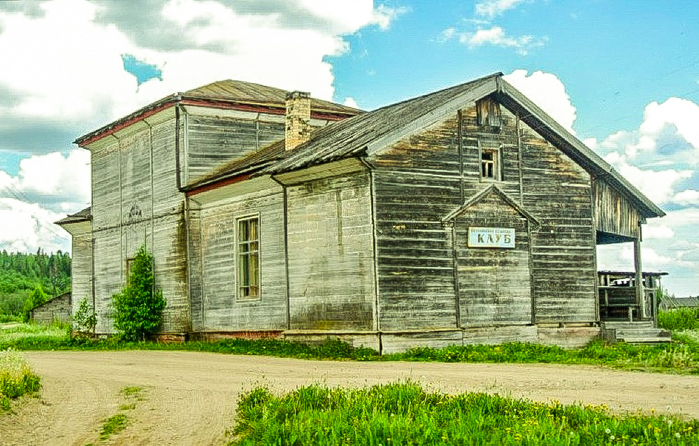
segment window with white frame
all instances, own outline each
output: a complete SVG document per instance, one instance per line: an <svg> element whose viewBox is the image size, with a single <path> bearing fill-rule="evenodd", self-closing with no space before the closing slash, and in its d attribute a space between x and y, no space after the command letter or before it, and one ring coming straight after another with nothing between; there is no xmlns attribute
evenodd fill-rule
<svg viewBox="0 0 699 446"><path fill-rule="evenodd" d="M260 246L259 239L259 216L249 217L238 220L237 255L238 260L237 265L237 298L242 300L247 299L256 299L260 297L260 275L259 250Z"/></svg>

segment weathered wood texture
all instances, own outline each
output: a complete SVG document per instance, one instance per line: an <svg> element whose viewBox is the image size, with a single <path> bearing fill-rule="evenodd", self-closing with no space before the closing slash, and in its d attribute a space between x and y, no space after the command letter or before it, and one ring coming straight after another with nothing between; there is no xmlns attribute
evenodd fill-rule
<svg viewBox="0 0 699 446"><path fill-rule="evenodd" d="M97 333L114 333L110 306L113 295L121 290L127 279L127 263L143 244L153 256L156 285L161 289L168 304L163 314L162 332L184 332L189 330L189 308L186 272L186 236L183 213L183 195L177 190L175 145L176 131L174 116L162 115L153 119L151 124L140 124L119 132L108 141L100 141L92 150L93 235L95 268L95 304L98 317Z"/></svg>
<svg viewBox="0 0 699 446"><path fill-rule="evenodd" d="M595 320L595 243L590 192L590 175L534 131L521 123L503 107L501 114L501 126L478 126L476 108L473 104L463 109L461 123L455 116L425 131L405 139L382 151L370 160L374 165L379 284L381 330L422 329L437 327L454 327L456 323L453 265L450 236L440 220L493 181L480 178L479 150L496 148L502 156L502 178L496 182L504 192L541 222L541 229L533 233L527 249L532 253L529 263L519 256L517 262L531 270L531 295L534 300L535 322L591 322ZM531 317L531 309L520 302L515 311L523 311L519 316L509 315L505 319L523 321ZM527 272L514 268L507 273L526 278ZM478 323L478 318L469 321L467 312L461 319L464 325ZM493 287L502 286L508 279L491 280ZM508 289L516 300L523 299L521 292ZM525 281L521 286L526 289L529 283ZM473 258L475 264L483 259Z"/></svg>
<svg viewBox="0 0 699 446"><path fill-rule="evenodd" d="M72 232L71 289L73 297L74 295L72 312L77 311L80 302L83 298L87 298L88 304L92 308L92 282L93 278L92 267L92 234L90 230L90 222L88 221L79 224L86 229L80 233Z"/></svg>
<svg viewBox="0 0 699 446"><path fill-rule="evenodd" d="M447 123L402 141L372 160L376 168L374 175L376 202L376 220L380 329L386 331L397 331L456 326L456 313L454 292L453 259L448 233L440 220L461 204L457 120L452 118Z"/></svg>
<svg viewBox="0 0 699 446"><path fill-rule="evenodd" d="M630 205L629 200L615 189L610 186L604 179L596 178L592 182L594 218L595 230L611 234L620 235L632 238L636 238L640 236L640 223L642 219L636 208Z"/></svg>
<svg viewBox="0 0 699 446"><path fill-rule="evenodd" d="M263 115L256 119L242 119L233 117L200 115L188 113L186 117L187 127L187 157L186 164L187 168L185 184L192 182L211 172L216 167L243 157L252 153L274 142L284 138L284 118L275 115L267 117ZM258 116L258 114L249 113L253 116Z"/></svg>
<svg viewBox="0 0 699 446"><path fill-rule="evenodd" d="M482 200L466 210L454 222L457 265L460 318L460 326L467 327L532 324L531 270L530 269L530 247L527 220L493 191ZM468 227L486 227L515 228L514 249L468 247Z"/></svg>
<svg viewBox="0 0 699 446"><path fill-rule="evenodd" d="M344 329L363 330L374 329L375 294L370 182L366 171L351 176L320 179L287 188L287 200L290 324L290 329L317 330L321 329L332 330Z"/></svg>
<svg viewBox="0 0 699 446"><path fill-rule="evenodd" d="M200 212L199 234L192 238L191 275L201 274L201 282L192 282L192 315L196 331L234 331L279 330L287 328L287 310L283 215L283 194L279 185L270 181L269 189L243 194L235 193L236 185L229 186L231 193L228 197L203 206ZM236 229L239 218L259 217L260 269L260 297L250 299L237 294L237 252ZM201 295L197 295L196 286L201 287ZM200 257L200 266L195 262Z"/></svg>
<svg viewBox="0 0 699 446"><path fill-rule="evenodd" d="M72 309L71 292L56 297L33 309L30 314L31 321L40 324L49 325L55 322L68 323L72 320Z"/></svg>

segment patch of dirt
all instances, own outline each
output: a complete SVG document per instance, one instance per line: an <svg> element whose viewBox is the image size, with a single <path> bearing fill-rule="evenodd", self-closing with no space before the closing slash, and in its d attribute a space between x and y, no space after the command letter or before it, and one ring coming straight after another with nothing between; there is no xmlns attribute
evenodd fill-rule
<svg viewBox="0 0 699 446"><path fill-rule="evenodd" d="M169 445L221 445L227 443L226 430L233 426L237 399L241 393L258 385L266 385L277 393L314 383L321 383L330 386L364 386L410 379L430 390L452 393L485 392L540 401L558 400L564 403L605 404L615 411L626 412L642 411L680 415L689 418L699 418L699 381L698 377L621 371L585 366L494 364L465 364L378 362L364 363L302 360L189 352L126 351L122 352L26 352L25 356L36 373L42 377L43 387L40 398L28 398L11 414L0 414L1 444L6 445L84 445L88 444ZM100 443L99 436L105 419L122 412L130 420L126 429ZM126 387L140 387L137 399L121 391Z"/></svg>

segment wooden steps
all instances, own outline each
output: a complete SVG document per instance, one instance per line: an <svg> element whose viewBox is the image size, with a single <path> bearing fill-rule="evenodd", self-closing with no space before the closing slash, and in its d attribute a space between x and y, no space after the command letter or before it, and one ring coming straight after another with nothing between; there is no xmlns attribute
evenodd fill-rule
<svg viewBox="0 0 699 446"><path fill-rule="evenodd" d="M629 343L640 344L663 343L671 341L671 336L669 331L654 327L652 321L636 321L632 322L624 321L607 321L602 323L602 330L613 331L613 339Z"/></svg>

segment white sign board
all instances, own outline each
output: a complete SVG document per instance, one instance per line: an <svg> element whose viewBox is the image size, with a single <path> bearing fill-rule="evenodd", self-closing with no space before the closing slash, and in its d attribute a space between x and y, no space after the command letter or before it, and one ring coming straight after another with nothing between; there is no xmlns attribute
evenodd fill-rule
<svg viewBox="0 0 699 446"><path fill-rule="evenodd" d="M495 228L473 227L469 227L468 236L468 247L485 248L515 248L515 232L514 228Z"/></svg>

